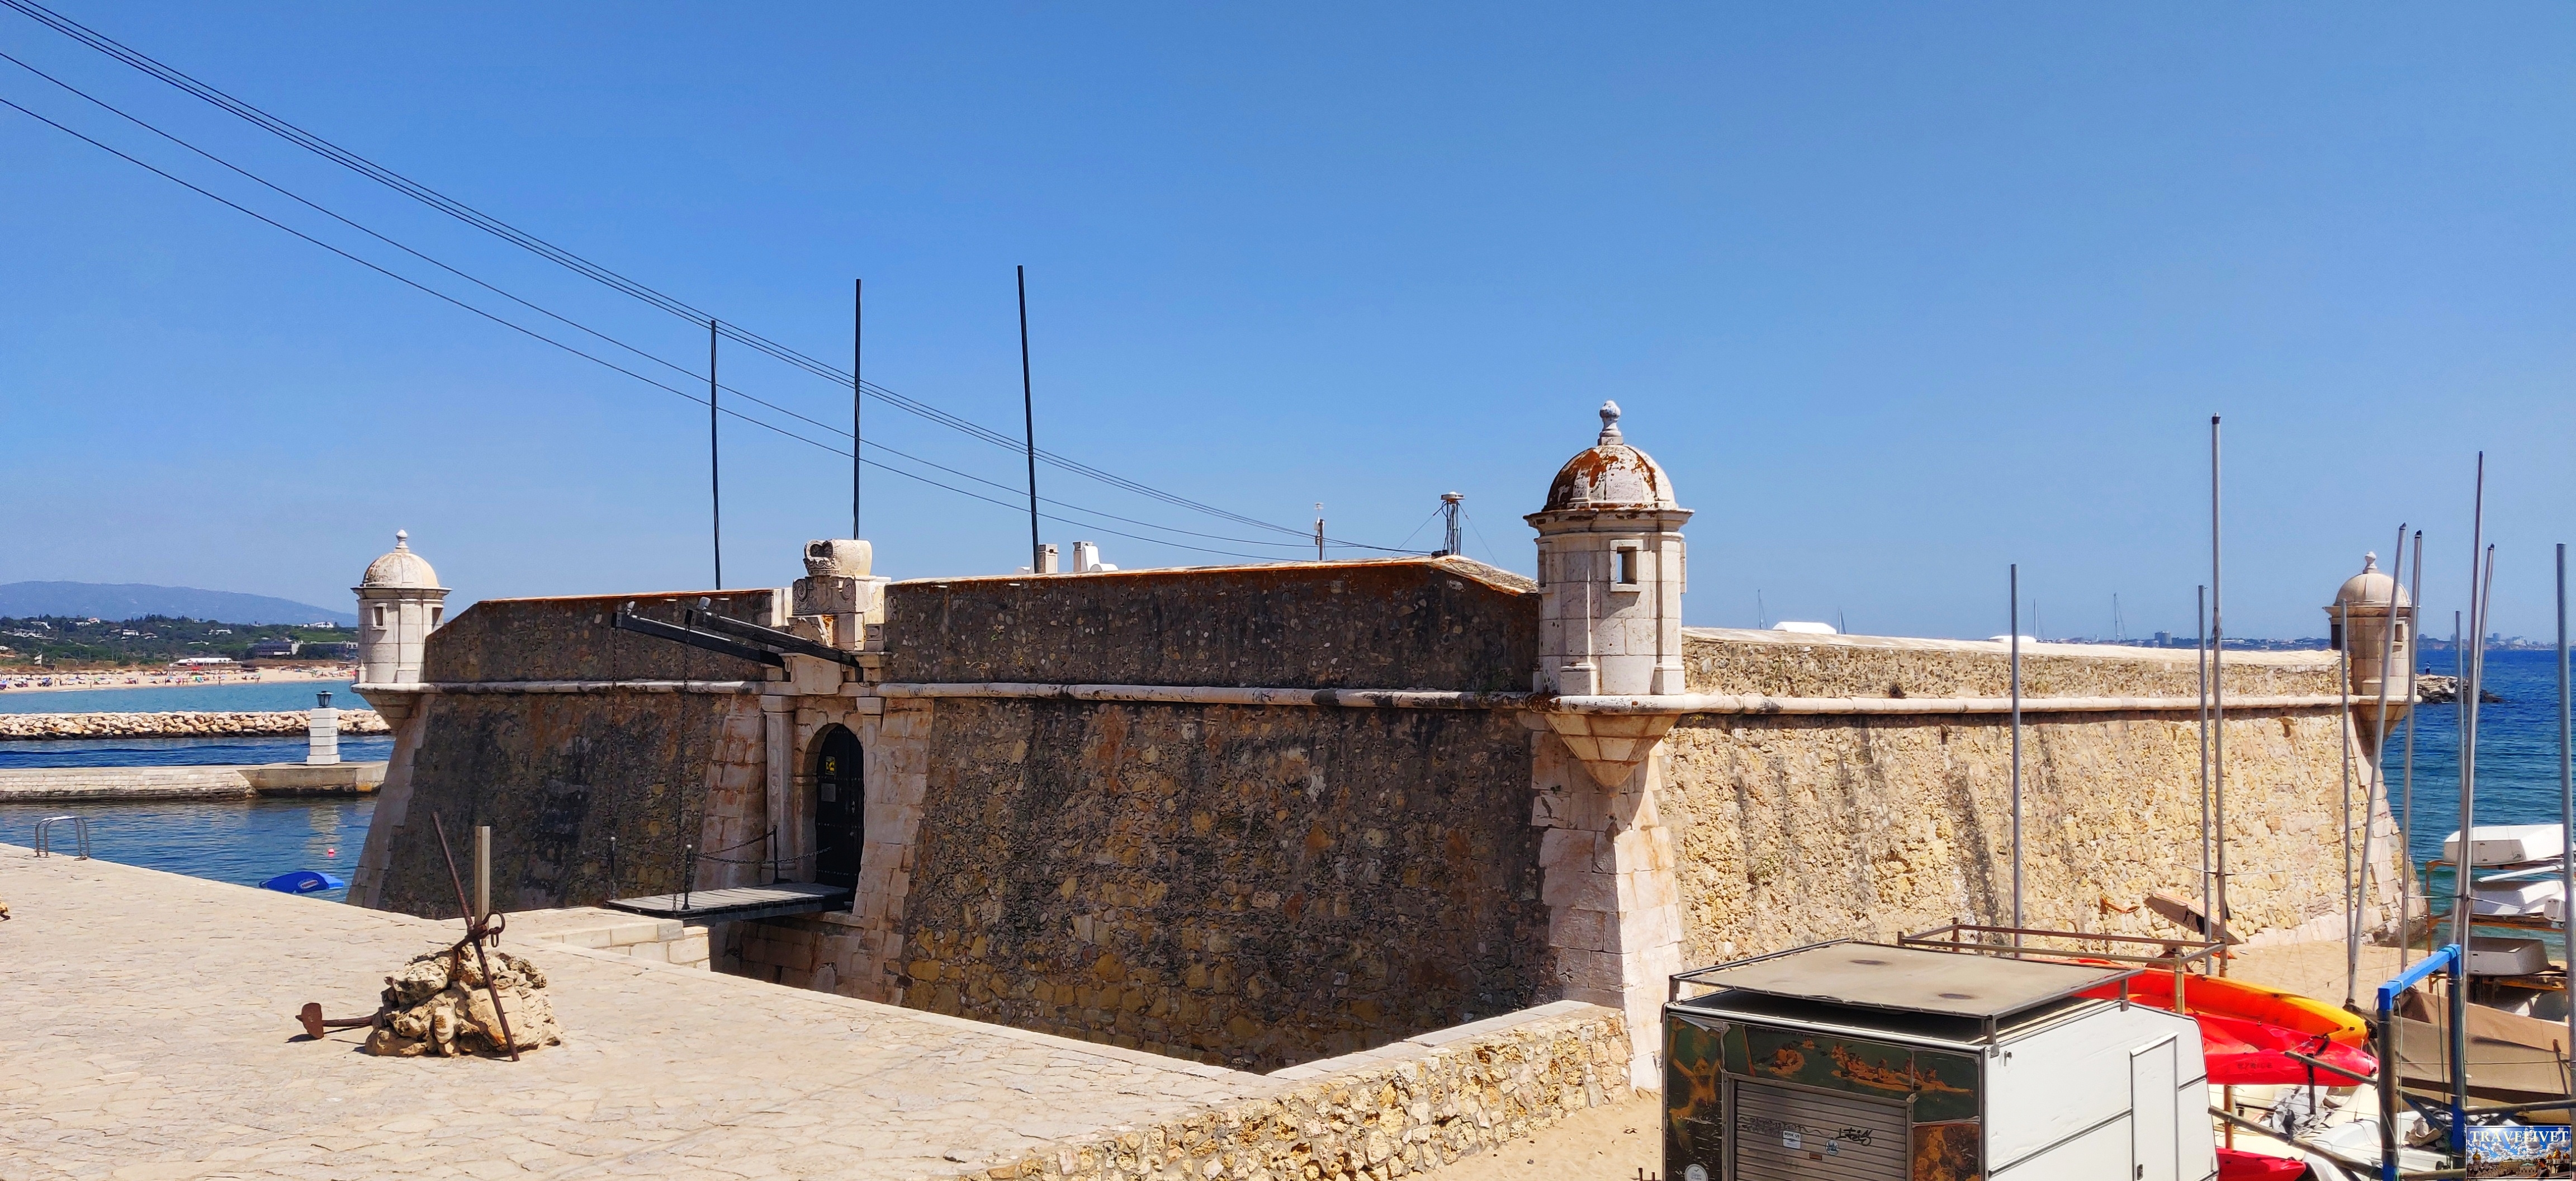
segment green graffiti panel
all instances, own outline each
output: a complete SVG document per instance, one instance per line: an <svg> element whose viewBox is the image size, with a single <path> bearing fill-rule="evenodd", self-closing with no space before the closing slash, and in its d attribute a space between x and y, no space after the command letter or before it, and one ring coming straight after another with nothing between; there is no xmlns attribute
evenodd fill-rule
<svg viewBox="0 0 2576 1181"><path fill-rule="evenodd" d="M1925 1050L1914 1053L1914 1119L1918 1124L1977 1119L1980 1114L1978 1087L1980 1065L1976 1057Z"/></svg>
<svg viewBox="0 0 2576 1181"><path fill-rule="evenodd" d="M1709 1177L1723 1176L1724 1129L1721 1090L1726 1046L1741 1042L1741 1027L1715 1021L1713 1030L1683 1018L1669 1017L1665 1020L1664 1153L1666 1177L1685 1177L1691 1164L1701 1165Z"/></svg>

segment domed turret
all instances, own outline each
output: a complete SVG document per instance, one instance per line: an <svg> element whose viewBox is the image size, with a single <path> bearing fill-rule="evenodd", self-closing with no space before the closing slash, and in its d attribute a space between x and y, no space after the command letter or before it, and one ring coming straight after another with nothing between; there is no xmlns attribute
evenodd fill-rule
<svg viewBox="0 0 2576 1181"><path fill-rule="evenodd" d="M361 581L361 588L397 588L408 589L437 588L437 576L429 563L409 549L407 530L397 530L395 549L381 556L369 565Z"/></svg>
<svg viewBox="0 0 2576 1181"><path fill-rule="evenodd" d="M1664 694L1683 692L1680 627L1685 555L1680 527L1693 515L1677 503L1671 481L1650 456L1623 441L1616 402L1605 402L1599 412L1603 424L1596 444L1572 457L1553 479L1543 510L1524 517L1538 532L1538 579L1543 593L1538 690L1574 696Z"/></svg>
<svg viewBox="0 0 2576 1181"><path fill-rule="evenodd" d="M2363 570L2346 581L2326 609L2331 645L2346 655L2350 670L2351 689L2364 725L2375 724L2377 703L2382 691L2382 668L2394 670L2385 687L2393 718L2413 701L2412 671L2414 663L2412 626L2414 607L2404 588L2390 575L2378 570L2375 553L2368 553Z"/></svg>
<svg viewBox="0 0 2576 1181"><path fill-rule="evenodd" d="M1614 401L1605 402L1599 413L1604 424L1595 446L1575 455L1559 470L1551 486L1542 512L1617 509L1678 509L1668 477L1649 455L1625 443L1617 424L1621 411Z"/></svg>
<svg viewBox="0 0 2576 1181"><path fill-rule="evenodd" d="M450 591L438 585L433 566L409 548L407 531L397 530L395 548L371 562L355 591L359 608L360 685L418 684L426 636L443 621L443 600Z"/></svg>

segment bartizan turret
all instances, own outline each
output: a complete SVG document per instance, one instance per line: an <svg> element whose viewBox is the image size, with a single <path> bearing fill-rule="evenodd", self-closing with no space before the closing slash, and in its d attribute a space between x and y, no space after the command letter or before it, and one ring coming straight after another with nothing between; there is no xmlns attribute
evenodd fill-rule
<svg viewBox="0 0 2576 1181"><path fill-rule="evenodd" d="M409 548L407 531L397 530L395 548L372 562L354 592L358 598L360 671L359 686L418 684L427 637L443 620L443 601L450 591L437 585L437 575L429 563Z"/></svg>
<svg viewBox="0 0 2576 1181"><path fill-rule="evenodd" d="M1596 444L1572 457L1555 476L1542 510L1524 517L1537 531L1538 582L1544 595L1540 623L1541 664L1535 689L1570 696L1683 693L1681 602L1685 587L1685 544L1680 528L1693 514L1677 505L1670 480L1651 456L1623 442L1618 404L1606 401L1599 412L1603 424Z"/></svg>
<svg viewBox="0 0 2576 1181"><path fill-rule="evenodd" d="M1681 627L1686 555L1681 527L1693 514L1677 504L1670 479L1648 454L1623 442L1616 402L1604 402L1597 443L1569 460L1555 477L1542 510L1524 517L1537 531L1537 568L1542 598L1535 690L1571 700L1541 714L1601 787L1617 790L1649 756L1681 713L1654 701L1600 702L1601 697L1654 698L1685 693Z"/></svg>
<svg viewBox="0 0 2576 1181"><path fill-rule="evenodd" d="M2332 646L2347 655L2356 717L2365 728L2376 727L2383 675L2387 676L2386 691L2389 719L2401 719L2414 700L2414 607L2406 592L2391 575L2378 570L2375 553L2365 555L2365 568L2342 584L2333 602L2325 608Z"/></svg>

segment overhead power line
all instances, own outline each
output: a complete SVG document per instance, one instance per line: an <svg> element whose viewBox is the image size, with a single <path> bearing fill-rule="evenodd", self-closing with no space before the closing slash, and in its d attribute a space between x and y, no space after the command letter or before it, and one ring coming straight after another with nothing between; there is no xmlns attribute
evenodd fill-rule
<svg viewBox="0 0 2576 1181"><path fill-rule="evenodd" d="M3 97L1 104L181 186L372 271L528 337L702 406L708 400L465 302L267 216ZM2 52L1 58L197 155L439 269L608 344L688 377L695 372L504 290L296 194ZM1301 547L1306 542L1279 542L1222 536L1144 521L1045 497L1045 503L1067 510L1160 531L1239 544ZM1247 554L1125 532L1049 513L1047 519L1098 530L1104 534L1207 553L1266 560L1262 555ZM864 446L954 476L1016 494L1023 490L928 460L869 439ZM985 502L1016 510L1018 505L962 489L871 459L861 460L867 465ZM850 452L724 406L719 412L780 435L845 456ZM851 433L727 385L722 390L797 420L848 438Z"/></svg>
<svg viewBox="0 0 2576 1181"><path fill-rule="evenodd" d="M326 159L591 280L696 325L721 318L413 180L29 0L0 0L2 4L80 43ZM1299 545L1311 543L1306 531L1269 522L1160 489L1043 448L1035 456L1065 470L1152 500L1298 539ZM1024 439L1003 433L872 382L856 382L868 395L932 422L1018 453L1026 447ZM852 373L731 323L721 324L722 335L846 389L855 383ZM1338 539L1327 539L1341 547L1392 553L1407 551ZM801 414L794 417L823 426Z"/></svg>

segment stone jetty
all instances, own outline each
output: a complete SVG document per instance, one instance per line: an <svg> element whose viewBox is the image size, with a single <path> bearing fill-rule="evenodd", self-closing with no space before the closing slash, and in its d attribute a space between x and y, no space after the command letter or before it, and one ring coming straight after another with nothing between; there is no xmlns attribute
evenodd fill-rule
<svg viewBox="0 0 2576 1181"><path fill-rule="evenodd" d="M148 713L52 713L0 714L0 740L102 737L285 736L302 736L308 732L307 711L184 711ZM387 734L390 728L374 710L340 711L341 734Z"/></svg>

